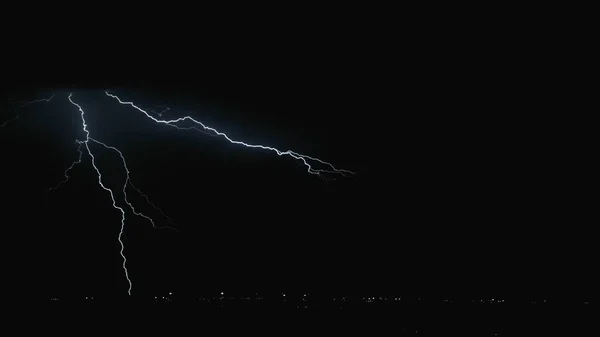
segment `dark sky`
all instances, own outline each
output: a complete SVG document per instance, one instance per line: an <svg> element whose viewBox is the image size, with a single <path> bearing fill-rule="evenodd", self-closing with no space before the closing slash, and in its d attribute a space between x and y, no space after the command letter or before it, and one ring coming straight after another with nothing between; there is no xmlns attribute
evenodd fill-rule
<svg viewBox="0 0 600 337"><path fill-rule="evenodd" d="M134 183L174 220L178 233L152 229L148 223L127 213L125 246L134 294L173 291L199 293L223 288L253 291L264 289L307 289L422 291L504 291L574 290L558 280L566 277L581 290L588 280L590 247L577 207L565 201L555 205L561 186L550 171L561 165L546 155L556 145L542 125L553 113L536 110L536 92L519 80L520 71L502 56L465 57L463 51L482 51L470 43L444 38L443 30L412 28L391 39L383 21L368 31L356 22L352 30L340 31L336 25L276 34L271 40L238 36L240 43L225 39L210 53L180 34L169 39L149 38L111 40L97 38L97 43L55 40L52 44L30 45L23 55L40 55L35 62L24 63L16 54L10 54L12 67L3 79L2 122L20 112L20 118L0 130L3 177L3 245L10 279L26 294L124 294L127 288L118 251L119 213L111 208L108 193L99 187L88 157L73 171L70 182L49 195L46 190L62 179L63 171L77 156L75 138L81 138L80 116L65 98L69 91L85 110L92 136L124 151ZM232 145L221 139L153 124L137 111L117 104L101 92L107 88L145 108L170 107L165 117L190 115L238 139L305 153L358 173L355 177L323 180L309 174L295 160ZM124 179L117 155L94 147L103 173L115 187ZM45 97L57 93L52 102L34 104L15 111L9 102ZM143 211L151 210L132 192L133 203Z"/></svg>
<svg viewBox="0 0 600 337"><path fill-rule="evenodd" d="M20 271L12 274L42 293L122 293L127 290L117 239L120 226L120 213L112 208L109 194L100 188L88 155L71 173L71 180L50 195L47 190L63 179L63 171L77 156L75 139L83 139L80 114L67 100L68 93L73 92L72 99L83 107L91 136L121 150L126 158L134 184L171 217L178 232L152 229L151 224L128 213L126 219L125 242L130 277L137 294L171 291L200 293L204 290L233 289L252 292L267 289L290 289L335 286L372 263L373 254L365 255L360 252L383 234L374 231L378 216L373 207L381 206L367 189L368 169L365 158L374 154L365 139L371 131L362 126L364 102L358 97L349 103L339 87L303 79L281 81L271 75L254 84L239 80L234 86L215 81L212 86L180 84L161 86L153 82L144 86L126 81L108 85L102 82L79 82L75 85L43 82L34 89L7 92L6 101L38 99L56 94L52 101L33 104L14 110L14 104L4 103L2 115L8 119L18 112L20 117L1 130L5 156L4 174L10 180L7 222L21 235L14 235L9 245L26 251L14 265ZM170 106L164 117L193 116L208 125L228 133L232 138L296 151L326 160L338 167L358 172L356 177L324 179L309 174L300 162L265 151L248 149L193 131L180 131L152 122L135 109L120 105L101 90L105 87L147 109ZM108 187L120 192L125 176L117 154L90 144ZM137 209L156 219L159 226L169 223L129 190L130 197ZM117 202L122 204L122 196L117 193Z"/></svg>

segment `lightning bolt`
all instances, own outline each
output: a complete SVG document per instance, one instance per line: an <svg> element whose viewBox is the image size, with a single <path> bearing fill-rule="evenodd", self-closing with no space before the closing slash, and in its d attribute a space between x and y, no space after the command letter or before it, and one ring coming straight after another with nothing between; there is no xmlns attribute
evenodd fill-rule
<svg viewBox="0 0 600 337"><path fill-rule="evenodd" d="M339 174L343 176L353 175L356 173L348 170L335 168L331 163L324 161L320 159L297 153L290 150L283 151L273 147L262 145L249 144L244 142L231 139L228 135L213 128L205 125L201 122L189 116L186 116L174 119L167 120L155 118L146 111L137 106L133 102L121 100L119 97L105 90L106 95L115 99L122 105L128 105L136 109L155 122L184 130L195 129L210 132L213 134L224 138L228 141L233 144L244 146L250 148L256 148L271 151L276 153L280 156L289 156L297 160L302 161L310 174L321 175L322 173ZM329 168L327 169L314 169L309 162L317 162ZM186 121L190 121L196 125L188 128L178 126L177 124Z"/></svg>
<svg viewBox="0 0 600 337"><path fill-rule="evenodd" d="M128 197L127 186L134 190L145 199L147 203L172 223L172 220L150 201L148 196L140 191L132 182L129 169L124 155L120 150L113 146L108 145L91 136L86 122L84 109L72 99L73 93L68 93L68 101L78 110L81 117L83 131L85 135L85 140L76 140L78 156L64 172L64 179L54 187L49 189L50 193L69 181L70 177L69 172L82 162L83 150L90 156L92 165L97 175L100 187L109 193L113 206L121 215L121 225L118 238L121 247L120 254L123 260L122 266L129 286L127 294L131 295L132 284L127 267L127 259L124 253L125 248L122 238L124 233L126 213L125 209L117 204L114 191L106 186L103 182L103 177L96 163L96 158L89 145L91 142L119 155L126 174L126 178L122 190L124 201L133 214L149 221L154 228L164 228L177 230L171 226L157 227L152 218L136 210ZM325 173L346 176L356 174L350 170L338 169L328 162L289 150L283 151L270 146L250 144L230 138L227 134L205 125L201 122L189 116L172 119L157 119L132 102L124 101L108 91L104 91L106 95L116 100L123 105L127 105L141 112L147 117L157 123L169 126L181 130L195 130L211 136L221 137L233 144L239 145L249 148L260 149L274 152L280 156L288 156L303 163L309 173L314 175L321 176ZM24 103L20 107L39 102L50 102L56 95L50 97L26 102L15 102ZM164 106L162 112L152 112L160 117L170 108ZM179 124L185 121L193 122L193 126L184 127ZM18 118L18 115L0 126L1 127ZM316 164L321 164L323 168L312 168Z"/></svg>
<svg viewBox="0 0 600 337"><path fill-rule="evenodd" d="M68 96L69 102L76 107L80 113L82 121L82 129L85 134L85 140L81 141L77 139L79 156L77 160L72 163L64 172L65 179L58 184L55 188L50 188L51 191L56 189L69 180L68 172L76 165L81 163L82 155L81 149L83 145L91 158L91 162L98 176L99 185L105 190L109 192L112 202L112 206L121 213L121 228L118 236L118 240L121 246L120 254L123 258L123 262L122 266L129 285L128 294L131 295L132 283L130 279L126 264L127 260L124 254L124 244L121 238L124 232L125 224L125 210L116 204L115 196L113 190L105 186L102 179L102 175L96 164L96 159L89 146L90 141L109 150L115 151L120 157L126 173L126 178L122 190L125 202L136 216L142 217L146 219L156 228L167 228L177 230L171 226L157 227L153 219L146 215L137 211L128 198L127 190L127 186L130 186L144 197L148 202L152 206L163 214L159 209L150 202L148 196L144 194L137 188L132 183L129 169L127 165L126 160L122 152L115 147L106 144L90 136L85 117L85 113L82 107L72 99L72 92Z"/></svg>
<svg viewBox="0 0 600 337"><path fill-rule="evenodd" d="M113 208L119 210L121 214L121 229L118 236L118 240L121 246L120 254L123 258L123 262L122 266L124 270L126 279L127 279L129 286L128 290L128 294L131 295L132 284L128 274L128 271L126 265L127 260L123 252L124 250L124 245L121 239L124 230L125 222L125 213L124 209L118 206L115 199L113 191L105 186L102 181L102 176L100 171L96 165L95 157L89 147L89 141L91 140L94 142L101 143L90 137L85 118L85 113L81 106L72 100L72 92L67 96L70 103L77 107L81 115L82 121L83 130L86 135L84 141L77 141L80 145L84 145L88 153L91 158L91 162L98 176L98 180L99 184L104 190L108 191L111 197Z"/></svg>

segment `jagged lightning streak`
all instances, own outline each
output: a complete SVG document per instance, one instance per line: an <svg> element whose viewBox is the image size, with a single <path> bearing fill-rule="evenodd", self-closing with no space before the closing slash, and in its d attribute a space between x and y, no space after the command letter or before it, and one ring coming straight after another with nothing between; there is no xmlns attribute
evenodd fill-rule
<svg viewBox="0 0 600 337"><path fill-rule="evenodd" d="M174 221L168 216L158 207L150 201L149 197L136 187L131 180L130 173L123 155L117 148L110 146L91 137L87 137L87 139L93 141L93 142L106 148L117 152L121 158L126 174L126 180L123 187L123 191L125 200L135 215L145 218L152 224L154 228L161 229L169 229L179 231L175 228L170 226L157 227L153 219L140 212L137 212L134 207L128 199L126 189L128 185L140 194L146 201L149 205L157 211L171 223ZM81 163L82 157L81 147L85 143L76 139L76 143L79 144L77 150L79 153L78 159L72 162L70 166L64 171L64 179L58 183L55 187L50 188L49 191L57 190L59 187L68 182L70 178L69 173L76 165Z"/></svg>
<svg viewBox="0 0 600 337"><path fill-rule="evenodd" d="M24 101L12 102L15 103L24 103L19 107L25 107L23 106L29 105L34 103L43 102L49 102L54 98L55 94L52 94L49 98L45 98L29 101Z"/></svg>
<svg viewBox="0 0 600 337"><path fill-rule="evenodd" d="M146 219L152 223L153 227L161 229L164 228L168 228L177 231L175 228L169 226L161 227L157 227L154 222L153 219L143 214L144 213L137 212L132 204L128 199L126 189L128 185L135 189L139 193L148 201L148 203L154 207L158 210L166 217L170 220L167 216L149 201L148 197L135 187L131 181L130 176L130 172L128 167L124 156L121 151L114 147L110 146L91 137L89 137L89 141L90 140L106 148L114 151L118 153L122 161L126 174L126 179L123 188L124 199L131 209L134 214L138 216L142 217Z"/></svg>
<svg viewBox="0 0 600 337"><path fill-rule="evenodd" d="M172 223L172 219L166 215L163 211L152 203L149 199L149 197L136 187L131 180L130 173L123 155L117 148L110 146L91 137L86 138L99 145L118 153L122 160L123 165L126 172L126 179L123 188L123 192L125 201L129 206L135 215L145 218L152 224L154 228L161 229L165 229L165 228L177 231L177 229L170 226L158 227L152 218L140 212L136 211L132 203L128 200L128 196L126 190L127 186L129 186L138 192L153 208L159 212ZM82 157L81 146L85 143L77 140L75 141L79 144L77 150L79 154L78 158L65 170L64 175L65 179L61 181L54 187L49 189L50 192L57 189L62 185L68 182L70 178L69 173L76 165L81 163Z"/></svg>
<svg viewBox="0 0 600 337"><path fill-rule="evenodd" d="M334 168L332 164L324 161L320 159L301 154L290 150L284 151L269 146L249 144L241 141L232 140L228 135L213 128L205 125L201 122L189 116L182 117L175 119L167 120L157 119L141 108L129 101L123 101L117 96L105 90L106 95L115 99L121 104L130 106L141 112L147 117L158 123L163 124L183 130L188 130L192 128L204 132L209 131L214 135L220 136L224 138L232 144L241 145L250 148L257 148L272 151L276 153L280 156L289 156L297 160L302 161L307 168L308 173L318 175L320 176L322 173L339 174L343 176L350 174L352 175L356 173L348 170ZM190 121L202 128L202 129L195 127L181 127L176 124L184 121ZM308 161L317 162L326 166L330 169L314 169Z"/></svg>
<svg viewBox="0 0 600 337"><path fill-rule="evenodd" d="M124 254L124 245L121 238L123 234L124 230L125 212L123 208L117 206L113 191L105 186L102 181L102 176L98 168L95 164L95 158L89 146L90 141L107 149L117 152L121 159L126 173L126 179L123 185L122 191L124 196L124 201L130 208L135 215L142 217L148 220L154 228L162 229L167 228L177 231L178 230L170 226L157 227L152 218L136 210L132 203L128 200L127 186L129 186L138 192L154 209L158 211L171 222L173 221L150 201L148 196L140 191L131 181L130 172L124 156L121 151L114 147L106 144L90 136L82 107L72 100L72 93L68 95L69 102L78 108L82 119L82 126L86 136L84 141L77 140L79 156L64 172L65 179L58 183L56 187L50 189L50 191L58 189L63 184L69 181L69 171L82 162L82 153L81 149L83 145L92 159L92 164L98 175L98 180L101 187L110 193L113 207L121 212L121 228L118 239L121 245L121 249L120 253L123 259L123 268L129 284L128 294L131 295L132 283L130 279L126 265L127 260Z"/></svg>
<svg viewBox="0 0 600 337"><path fill-rule="evenodd" d="M84 141L76 141L81 145L83 144L91 158L91 162L98 176L98 180L99 184L104 190L108 191L111 197L113 207L121 212L121 229L118 236L118 240L121 246L120 254L123 258L123 262L122 266L124 270L126 278L129 284L128 294L131 295L132 284L128 274L128 271L126 265L127 260L123 252L124 250L124 245L121 239L124 230L125 222L125 212L123 208L119 207L116 203L116 201L112 190L104 185L102 181L102 176L100 171L96 165L94 156L92 152L89 147L89 141L91 140L95 142L90 136L84 115L84 111L81 106L76 103L71 99L72 93L67 96L70 103L77 107L81 115L82 120L83 130L85 132L86 136Z"/></svg>
<svg viewBox="0 0 600 337"><path fill-rule="evenodd" d="M10 104L22 104L17 107L24 107L28 105L40 102L49 102L54 98L55 94L52 94L49 98L35 99L37 100L27 101L22 101L10 102ZM20 114L17 114L16 116L0 124L0 128L7 126L7 125L16 120L19 119Z"/></svg>

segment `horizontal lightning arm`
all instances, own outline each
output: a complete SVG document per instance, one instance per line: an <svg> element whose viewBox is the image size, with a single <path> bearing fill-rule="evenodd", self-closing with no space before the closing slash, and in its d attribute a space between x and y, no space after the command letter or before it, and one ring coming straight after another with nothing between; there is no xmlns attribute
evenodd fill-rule
<svg viewBox="0 0 600 337"><path fill-rule="evenodd" d="M71 170L81 163L84 152L91 158L91 163L96 173L99 186L109 193L112 203L112 207L121 214L121 224L118 239L121 247L120 254L123 260L122 266L129 286L127 294L131 295L132 284L127 267L127 259L124 253L124 244L122 240L125 227L126 210L127 206L131 209L132 213L147 220L156 228L176 229L169 226L157 227L153 219L137 210L129 199L128 187L132 188L141 196L156 210L172 223L171 219L152 203L147 195L141 192L132 182L129 169L124 155L118 148L109 145L91 136L86 122L84 109L72 99L73 94L71 92L68 96L69 103L78 109L82 122L81 126L84 133L84 140L76 139L78 156L64 172L64 179L48 191L54 191L69 181ZM114 94L105 91L106 95L116 100L123 105L127 105L143 113L146 117L159 124L166 125L181 130L195 130L211 136L223 138L231 143L249 148L259 149L274 152L280 156L287 156L302 162L306 168L308 173L319 176L326 174L334 174L343 176L354 175L352 171L336 168L330 163L317 158L305 155L289 150L283 151L270 146L250 144L230 138L227 134L205 125L201 122L189 116L172 119L162 119L163 114L171 109L164 107L159 112L148 110L150 113L131 102L122 100ZM100 146L104 149L116 152L120 157L126 176L122 189L124 201L127 205L122 207L118 204L114 193L121 193L106 186L101 172L96 164L96 157L90 146L90 142ZM51 97L25 102L12 102L22 107L39 102L49 102L55 97L54 93ZM0 125L2 127L19 118L19 114ZM186 121L191 122L192 126L179 124ZM315 169L312 165L320 167Z"/></svg>
<svg viewBox="0 0 600 337"><path fill-rule="evenodd" d="M289 156L297 160L302 161L307 168L308 173L318 175L322 173L339 174L343 176L356 174L354 172L347 170L335 168L331 163L312 157L294 152L289 150L283 151L269 146L249 144L244 142L231 139L228 135L213 128L205 125L201 122L189 116L182 117L168 120L158 119L154 117L147 112L136 105L132 102L122 100L117 96L106 91L105 92L106 95L115 99L121 104L130 106L136 109L155 122L180 129L189 129L178 126L177 123L184 121L190 121L198 126L194 128L205 130L224 138L232 144L241 145L250 148L257 148L274 152L281 156ZM329 169L314 169L308 161L317 162L324 165Z"/></svg>

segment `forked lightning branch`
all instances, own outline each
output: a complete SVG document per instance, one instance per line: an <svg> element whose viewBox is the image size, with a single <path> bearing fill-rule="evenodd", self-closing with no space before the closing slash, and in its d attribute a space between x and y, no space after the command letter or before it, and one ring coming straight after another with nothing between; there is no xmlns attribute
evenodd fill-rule
<svg viewBox="0 0 600 337"><path fill-rule="evenodd" d="M77 101L72 92L65 97L81 117L81 126L86 138L76 140L77 144L78 158L64 171L64 179L57 183L55 187L49 189L50 193L69 181L69 172L82 162L84 155L88 156L97 176L99 186L109 194L111 199L113 208L117 210L121 217L121 227L117 238L120 244L120 254L123 260L122 265L128 285L128 294L131 295L132 284L127 267L127 259L124 253L125 247L122 240L122 236L124 232L126 216L126 208L130 210L134 215L146 219L156 228L176 229L170 226L158 227L153 219L137 210L129 200L127 190L132 190L141 195L149 205L170 220L160 209L150 202L150 198L133 185L125 157L121 151L115 147L102 142L90 134L86 118L84 103ZM180 117L175 119L161 119L163 112L168 111L169 107L163 107L159 113L151 110L145 110L130 101L125 101L113 93L105 91L105 95L115 100L117 104L128 106L156 123L182 130L194 130L213 136L220 137L233 144L264 151L269 151L283 157L289 157L300 162L305 166L308 173L316 176L333 175L340 175L345 177L356 174L352 171L336 168L330 163L317 158L305 155L289 150L283 151L271 146L252 144L230 138L227 134L208 126L189 116ZM97 157L90 147L90 142L100 146L105 149L114 152L120 156L126 178L121 191L115 191L105 185L102 174L96 163ZM19 103L18 108L37 103L53 103L57 98L57 93L47 98L39 99ZM115 198L115 193L123 193L124 205L119 205ZM19 114L1 124L0 128L6 126L19 118ZM190 123L194 126L181 126L183 122ZM159 118L154 117L151 113L156 114Z"/></svg>

